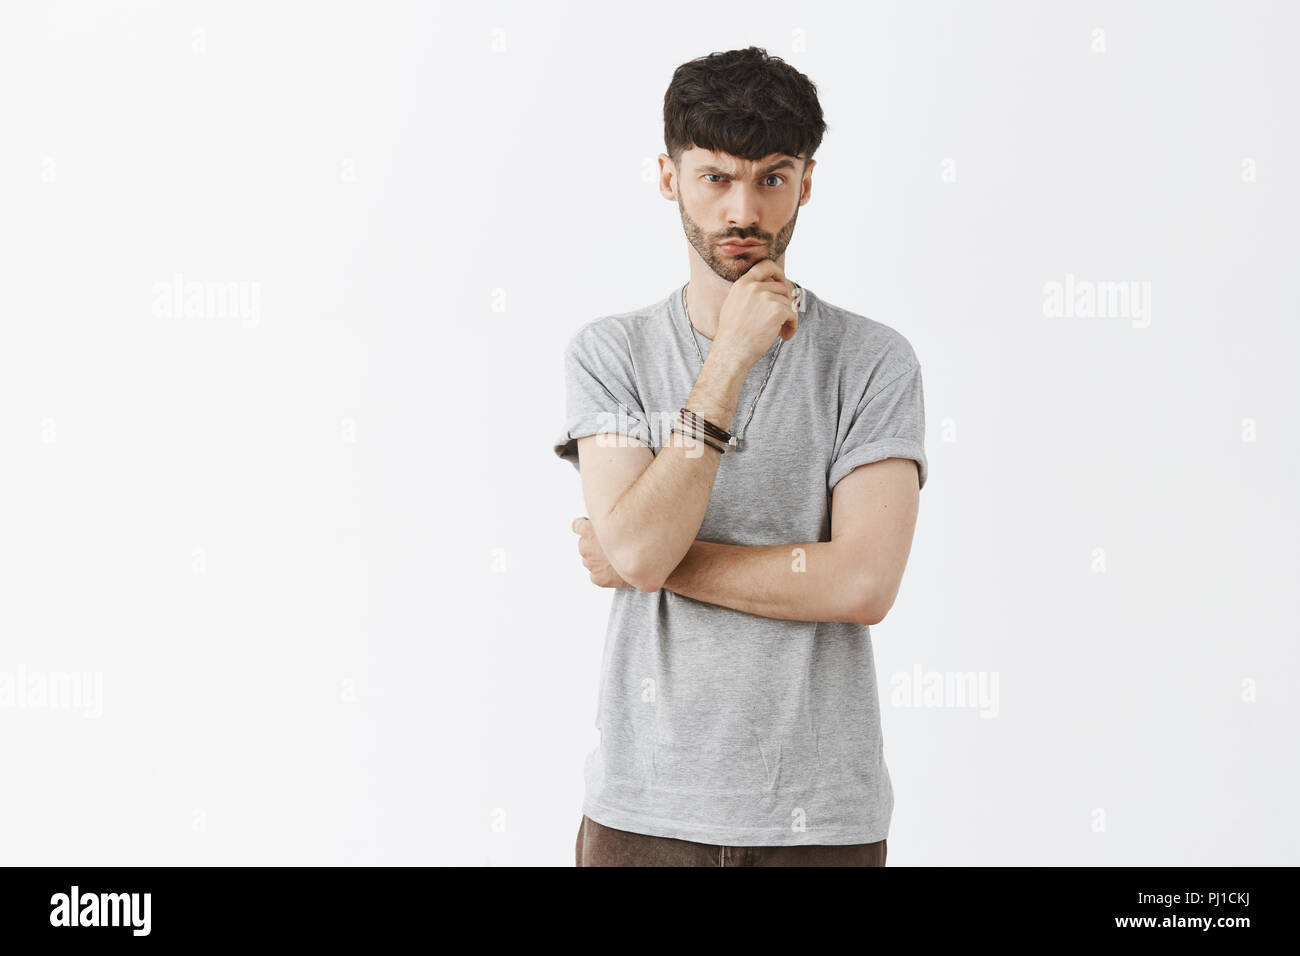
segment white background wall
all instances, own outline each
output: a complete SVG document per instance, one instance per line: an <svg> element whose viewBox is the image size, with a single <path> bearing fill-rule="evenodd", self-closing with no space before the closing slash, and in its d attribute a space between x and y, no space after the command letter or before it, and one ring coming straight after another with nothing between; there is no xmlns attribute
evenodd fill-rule
<svg viewBox="0 0 1300 956"><path fill-rule="evenodd" d="M638 4L196 2L6 6L0 20L0 440L0 862L25 864L420 863L571 865L609 593L590 585L568 525L583 509L578 475L549 450L563 420L562 344L582 322L659 300L688 276L682 224L649 176L662 144L662 95L677 64L715 50L761 45L811 76L831 125L786 263L791 276L829 301L889 324L909 337L924 367L931 472L901 597L875 634L888 762L896 791L889 864L1294 864L1300 861L1297 765L1297 380L1297 7L1282 3L717 4L660 8ZM1069 276L1149 289L1146 316L1050 317L1044 288ZM997 707L907 707L895 696L916 672L996 678ZM172 284L210 292L234 282L245 309L172 307ZM64 674L86 698L40 701Z"/></svg>

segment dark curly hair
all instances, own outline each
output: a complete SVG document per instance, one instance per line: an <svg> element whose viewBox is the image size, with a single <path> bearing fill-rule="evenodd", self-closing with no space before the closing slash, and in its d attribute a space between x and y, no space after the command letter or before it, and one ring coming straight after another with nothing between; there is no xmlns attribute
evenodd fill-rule
<svg viewBox="0 0 1300 956"><path fill-rule="evenodd" d="M790 65L756 46L745 49L713 53L685 63L676 68L664 98L665 150L678 167L684 150L693 147L717 151L754 161L775 153L804 157L805 170L827 130L814 82Z"/></svg>

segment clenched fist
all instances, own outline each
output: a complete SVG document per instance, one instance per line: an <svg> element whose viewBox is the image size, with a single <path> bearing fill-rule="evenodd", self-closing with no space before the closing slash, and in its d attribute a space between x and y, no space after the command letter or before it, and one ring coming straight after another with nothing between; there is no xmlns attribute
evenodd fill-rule
<svg viewBox="0 0 1300 956"><path fill-rule="evenodd" d="M572 522L571 529L579 535L578 548L584 566L589 570L591 582L601 587L616 588L631 587L610 565L596 537L592 523L586 516L580 516Z"/></svg>

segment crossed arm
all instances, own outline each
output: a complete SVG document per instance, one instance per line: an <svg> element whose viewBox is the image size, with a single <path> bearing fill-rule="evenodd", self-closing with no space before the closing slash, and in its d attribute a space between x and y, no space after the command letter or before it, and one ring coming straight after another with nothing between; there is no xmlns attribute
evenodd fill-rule
<svg viewBox="0 0 1300 956"><path fill-rule="evenodd" d="M664 584L664 588L684 596L766 617L807 621L841 621L868 623L867 583L847 550L833 542L815 542L792 545L754 546L731 545L696 539Z"/></svg>
<svg viewBox="0 0 1300 956"><path fill-rule="evenodd" d="M663 584L664 589L695 599L766 617L806 621L845 621L869 625L881 622L895 601L910 550L919 504L917 465L909 459L892 458L860 466L839 481L832 493L831 541L780 545L744 546L696 540ZM588 522L585 529L591 540L580 546L595 583L604 583L597 574L616 574L593 552L600 547Z"/></svg>

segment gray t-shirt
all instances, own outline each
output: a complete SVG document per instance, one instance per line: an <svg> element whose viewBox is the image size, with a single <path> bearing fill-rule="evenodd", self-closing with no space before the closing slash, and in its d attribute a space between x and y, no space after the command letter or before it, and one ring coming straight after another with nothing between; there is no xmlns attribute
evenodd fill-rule
<svg viewBox="0 0 1300 956"><path fill-rule="evenodd" d="M884 757L873 649L868 626L770 619L681 596L664 588L649 594L630 587L614 589L604 643L596 721L601 743L586 759L583 813L605 826L645 834L730 846L871 843L887 838L894 796ZM825 302L804 288L798 330L788 343L778 339L748 372L733 421L718 424L743 436L742 447L722 456L698 539L737 545L789 545L830 540L831 491L855 467L895 456L917 461L921 488L927 479L921 368L908 340L887 326ZM668 433L700 373L699 348L706 356L711 342L688 325L679 288L648 307L591 320L576 330L565 348L566 428L554 444L555 453L579 467L576 438L601 433L633 436L656 451L679 438ZM752 419L749 412L778 343L780 350ZM718 455L701 444L694 451Z"/></svg>

